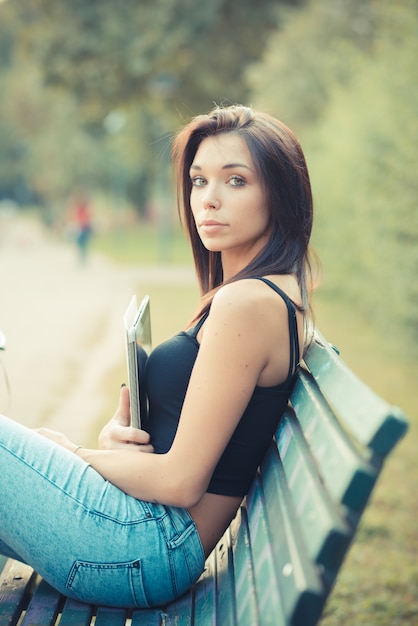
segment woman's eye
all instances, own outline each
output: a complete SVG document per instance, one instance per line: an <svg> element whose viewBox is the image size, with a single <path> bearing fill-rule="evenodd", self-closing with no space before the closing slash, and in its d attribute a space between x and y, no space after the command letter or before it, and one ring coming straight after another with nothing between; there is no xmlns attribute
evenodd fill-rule
<svg viewBox="0 0 418 626"><path fill-rule="evenodd" d="M199 176L194 176L196 177L192 177L191 182L192 180L192 185L196 187L200 187L204 185L205 184L205 180L203 177Z"/></svg>
<svg viewBox="0 0 418 626"><path fill-rule="evenodd" d="M238 176L232 176L229 180L231 186L238 187L243 186L245 185L245 181L242 177Z"/></svg>

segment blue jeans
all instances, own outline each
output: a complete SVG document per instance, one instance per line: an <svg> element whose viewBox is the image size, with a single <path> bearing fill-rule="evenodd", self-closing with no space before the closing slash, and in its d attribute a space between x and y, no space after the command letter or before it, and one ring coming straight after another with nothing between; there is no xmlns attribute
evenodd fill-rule
<svg viewBox="0 0 418 626"><path fill-rule="evenodd" d="M171 507L140 501L126 494L111 484L79 457L36 433L0 415L0 553L30 564L48 582L66 596L89 603L128 608L144 608L163 605L178 597L193 585L203 571L205 558L195 523L186 509Z"/></svg>

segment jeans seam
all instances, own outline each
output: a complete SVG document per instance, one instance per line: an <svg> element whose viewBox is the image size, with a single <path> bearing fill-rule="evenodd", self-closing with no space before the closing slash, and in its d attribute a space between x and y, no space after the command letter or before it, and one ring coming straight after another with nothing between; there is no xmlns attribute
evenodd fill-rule
<svg viewBox="0 0 418 626"><path fill-rule="evenodd" d="M14 457L18 461L37 474L41 478L45 480L50 485L51 485L61 493L67 497L81 508L88 514L92 516L116 523L124 527L132 526L152 520L153 516L126 522L86 506L84 502L70 493L48 477L44 472L35 467L26 460L7 447L0 441L0 447L2 448ZM147 508L148 513L150 514L149 508ZM86 465L92 469L90 465L86 464Z"/></svg>
<svg viewBox="0 0 418 626"><path fill-rule="evenodd" d="M74 502L81 506L85 511L89 512L89 509L81 502L66 490L62 488L55 482L45 475L42 471L35 467L31 464L24 458L23 458L10 449L4 444L0 441L0 446L11 455L18 461L23 464L28 468L35 472L38 476L45 480L48 483L56 488L60 493L64 494Z"/></svg>
<svg viewBox="0 0 418 626"><path fill-rule="evenodd" d="M175 597L178 597L178 589L175 574L175 570L173 558L172 553L172 549L169 544L169 539L166 531L165 524L165 519L169 518L171 524L171 519L167 513L158 519L158 523L160 531L163 536L167 552L167 558L169 566L170 571L170 575L171 585Z"/></svg>

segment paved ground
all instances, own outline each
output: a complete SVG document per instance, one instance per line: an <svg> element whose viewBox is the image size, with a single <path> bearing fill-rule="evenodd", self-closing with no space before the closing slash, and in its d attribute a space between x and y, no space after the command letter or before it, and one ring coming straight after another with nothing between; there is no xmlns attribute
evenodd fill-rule
<svg viewBox="0 0 418 626"><path fill-rule="evenodd" d="M171 268L148 268L120 267L99 256L91 256L85 266L79 265L73 245L49 238L36 224L12 220L7 223L7 230L3 227L0 240L0 328L7 337L6 351L0 353L0 359L7 372L11 389L9 399L0 362L0 411L29 426L46 425L51 428L64 431L73 439L82 443L88 438L92 427L103 416L105 397L103 391L103 383L107 375L125 359L122 320L124 311L132 294L137 292L142 278L158 281L177 280L191 279L190 273L182 274Z"/></svg>

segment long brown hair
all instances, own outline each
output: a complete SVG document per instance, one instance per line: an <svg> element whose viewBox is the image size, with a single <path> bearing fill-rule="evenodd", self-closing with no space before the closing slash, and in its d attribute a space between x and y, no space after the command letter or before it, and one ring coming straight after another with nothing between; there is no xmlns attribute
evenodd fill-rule
<svg viewBox="0 0 418 626"><path fill-rule="evenodd" d="M267 244L254 259L228 282L250 277L279 274L294 274L297 278L301 293L303 310L308 311L311 276L309 254L309 246L313 216L313 204L308 170L301 146L292 131L283 123L267 114L254 111L248 107L237 105L223 108L217 107L207 115L198 115L180 131L174 140L172 154L177 183L177 197L180 219L186 226L192 248L196 270L203 298L200 315L207 309L217 288L223 284L223 276L220 252L211 252L204 247L198 234L191 209L190 200L192 185L189 171L202 139L222 133L231 132L239 134L246 142L259 176L266 191L270 216L271 234Z"/></svg>

